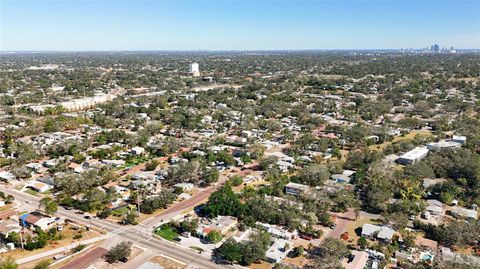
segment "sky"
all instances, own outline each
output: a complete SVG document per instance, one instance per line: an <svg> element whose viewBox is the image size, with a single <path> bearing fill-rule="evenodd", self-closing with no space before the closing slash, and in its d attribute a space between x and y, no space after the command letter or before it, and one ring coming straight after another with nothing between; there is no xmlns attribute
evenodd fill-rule
<svg viewBox="0 0 480 269"><path fill-rule="evenodd" d="M291 50L314 49L389 49L426 47L435 44L447 47L480 49L480 0L445 0L441 1L427 0L381 0L371 1L315 0L305 1L281 0L277 1L255 0L234 1L230 0L203 1L199 0L156 1L152 0L35 0L31 1L15 0L0 0L0 51L38 51L63 50L67 51L92 50Z"/></svg>

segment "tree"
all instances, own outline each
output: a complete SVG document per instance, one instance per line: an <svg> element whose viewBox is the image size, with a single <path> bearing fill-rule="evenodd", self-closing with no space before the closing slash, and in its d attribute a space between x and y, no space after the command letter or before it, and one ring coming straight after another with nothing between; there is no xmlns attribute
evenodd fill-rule
<svg viewBox="0 0 480 269"><path fill-rule="evenodd" d="M368 242L366 238L362 236L363 237L361 237L357 240L357 244L359 245L361 249L366 249L368 246Z"/></svg>
<svg viewBox="0 0 480 269"><path fill-rule="evenodd" d="M231 263L240 262L243 256L242 245L234 240L233 238L229 238L218 248L215 251L215 255L218 257Z"/></svg>
<svg viewBox="0 0 480 269"><path fill-rule="evenodd" d="M221 241L223 237L222 237L221 233L215 230L214 230L209 233L208 232L207 238L208 242L215 244Z"/></svg>
<svg viewBox="0 0 480 269"><path fill-rule="evenodd" d="M313 261L314 267L312 268L327 269L332 269L343 268L340 262L343 257L349 256L350 252L345 244L341 241L337 239L333 238L326 238L319 247L313 250L314 262Z"/></svg>
<svg viewBox="0 0 480 269"><path fill-rule="evenodd" d="M210 196L208 201L204 209L204 211L207 215L211 217L215 217L219 215L234 216L238 216L243 210L243 206L236 194L232 191L231 187L227 184L215 192Z"/></svg>
<svg viewBox="0 0 480 269"><path fill-rule="evenodd" d="M134 225L138 224L138 219L137 221L138 215L137 211L131 210L125 215L124 222L126 224L130 224Z"/></svg>
<svg viewBox="0 0 480 269"><path fill-rule="evenodd" d="M146 164L145 169L145 170L150 171L152 171L156 169L159 163L156 159L152 160Z"/></svg>
<svg viewBox="0 0 480 269"><path fill-rule="evenodd" d="M303 255L304 251L304 250L303 246L298 246L294 248L292 252L292 256L294 257L298 257L302 255Z"/></svg>
<svg viewBox="0 0 480 269"><path fill-rule="evenodd" d="M131 254L132 242L126 241L122 241L113 247L106 253L105 258L108 263L114 263L121 260L126 259L127 259L130 254Z"/></svg>
<svg viewBox="0 0 480 269"><path fill-rule="evenodd" d="M56 203L52 198L48 197L43 197L39 202L39 208L43 209L43 210L46 214L51 215L58 211L58 207Z"/></svg>
<svg viewBox="0 0 480 269"><path fill-rule="evenodd" d="M18 267L18 266L14 258L10 256L8 256L1 262L0 263L0 269L17 269Z"/></svg>
<svg viewBox="0 0 480 269"><path fill-rule="evenodd" d="M307 184L311 186L318 186L322 185L325 180L329 179L330 175L330 174L329 170L327 166L322 164L312 164L307 166L300 171L300 178L302 182Z"/></svg>
<svg viewBox="0 0 480 269"><path fill-rule="evenodd" d="M238 186L242 184L243 183L243 179L240 176L236 175L234 176L229 179L229 183L233 184L231 185L234 186Z"/></svg>

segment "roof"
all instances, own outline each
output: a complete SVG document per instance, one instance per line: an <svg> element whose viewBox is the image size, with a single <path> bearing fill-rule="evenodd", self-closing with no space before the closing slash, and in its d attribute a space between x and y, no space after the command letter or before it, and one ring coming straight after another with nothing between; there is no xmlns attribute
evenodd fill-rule
<svg viewBox="0 0 480 269"><path fill-rule="evenodd" d="M38 222L43 217L40 215L31 213L27 213L27 214L21 216L21 219L25 222L29 224L34 224Z"/></svg>
<svg viewBox="0 0 480 269"><path fill-rule="evenodd" d="M350 182L350 177L344 174L335 174L331 176L332 179L336 181Z"/></svg>
<svg viewBox="0 0 480 269"><path fill-rule="evenodd" d="M467 218L476 219L478 219L478 212L475 210L463 208L463 207L456 206L451 208L451 212L456 215Z"/></svg>
<svg viewBox="0 0 480 269"><path fill-rule="evenodd" d="M274 242L267 251L265 256L269 259L274 260L278 262L279 261L285 257L287 252L285 248L286 244L290 245L292 244L288 241L283 239L276 239Z"/></svg>
<svg viewBox="0 0 480 269"><path fill-rule="evenodd" d="M286 188L290 188L294 189L305 190L309 189L309 186L302 184L291 182L290 182L286 185L285 186Z"/></svg>
<svg viewBox="0 0 480 269"><path fill-rule="evenodd" d="M420 247L424 247L432 249L436 249L438 245L437 241L432 240L422 237L416 237L415 241L415 245L416 245Z"/></svg>
<svg viewBox="0 0 480 269"><path fill-rule="evenodd" d="M407 152L400 157L400 158L404 159L415 160L421 158L427 154L428 154L429 151L430 150L424 147L417 147Z"/></svg>
<svg viewBox="0 0 480 269"><path fill-rule="evenodd" d="M374 236L376 232L377 234L376 238L387 240L391 240L395 232L394 230L388 227L384 226L379 226L367 223L365 223L362 228L362 235L369 236Z"/></svg>
<svg viewBox="0 0 480 269"><path fill-rule="evenodd" d="M369 258L369 254L364 251L359 251L353 250L352 253L354 256L353 260L350 262L342 263L345 269L361 269L365 268L366 265Z"/></svg>

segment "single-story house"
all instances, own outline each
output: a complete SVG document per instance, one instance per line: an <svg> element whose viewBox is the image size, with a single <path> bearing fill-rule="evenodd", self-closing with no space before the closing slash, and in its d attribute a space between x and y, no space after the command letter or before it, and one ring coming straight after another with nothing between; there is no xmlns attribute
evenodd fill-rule
<svg viewBox="0 0 480 269"><path fill-rule="evenodd" d="M272 263L280 263L283 258L285 258L286 255L292 247L292 245L290 241L283 239L277 238L273 243L268 249L266 253L267 260Z"/></svg>
<svg viewBox="0 0 480 269"><path fill-rule="evenodd" d="M7 182L11 181L16 179L15 175L14 175L11 173L7 171L1 171L0 174L0 180Z"/></svg>
<svg viewBox="0 0 480 269"><path fill-rule="evenodd" d="M443 203L437 200L433 199L428 199L427 202L426 212L429 212L434 215L441 215L443 212Z"/></svg>
<svg viewBox="0 0 480 269"><path fill-rule="evenodd" d="M459 206L455 206L451 208L451 211L450 211L453 216L460 218L470 219L474 219L474 220L478 219L478 213L477 211L472 209L467 209Z"/></svg>
<svg viewBox="0 0 480 269"><path fill-rule="evenodd" d="M32 213L27 213L21 216L20 219L21 224L25 227L37 227L43 230L47 230L53 226L54 225L58 225L64 223L63 219L59 218L60 217L55 218L44 215L38 212L30 212Z"/></svg>
<svg viewBox="0 0 480 269"><path fill-rule="evenodd" d="M285 187L285 193L288 194L296 196L300 194L301 193L306 193L309 189L310 187L306 185L297 183L289 182Z"/></svg>
<svg viewBox="0 0 480 269"><path fill-rule="evenodd" d="M390 242L392 239L395 232L394 230L388 227L384 226L379 226L367 223L365 223L362 228L362 230L361 235L367 238L374 239L378 239L385 242Z"/></svg>
<svg viewBox="0 0 480 269"><path fill-rule="evenodd" d="M369 258L369 254L367 252L363 251L359 251L353 250L350 256L342 262L343 267L346 269L365 269Z"/></svg>
<svg viewBox="0 0 480 269"><path fill-rule="evenodd" d="M54 187L50 185L39 181L30 181L24 186L27 188L29 188L35 191L42 193L47 191L53 188Z"/></svg>
<svg viewBox="0 0 480 269"><path fill-rule="evenodd" d="M172 186L175 188L178 188L182 190L183 191L188 191L194 188L194 184L190 183L185 183L186 182L182 183L178 183Z"/></svg>

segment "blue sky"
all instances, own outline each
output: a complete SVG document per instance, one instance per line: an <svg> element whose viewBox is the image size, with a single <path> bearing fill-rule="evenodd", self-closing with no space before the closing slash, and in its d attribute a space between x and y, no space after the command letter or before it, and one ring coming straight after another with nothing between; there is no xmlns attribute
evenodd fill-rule
<svg viewBox="0 0 480 269"><path fill-rule="evenodd" d="M461 48L480 48L480 1L387 0L367 1L324 1L320 0L300 1L231 1L227 0L207 1L193 0L165 1L143 0L105 0L101 1L85 0L38 0L34 1L12 0L0 0L0 49L4 51L20 50L238 50L275 49L355 49L424 47L436 43L442 46Z"/></svg>

